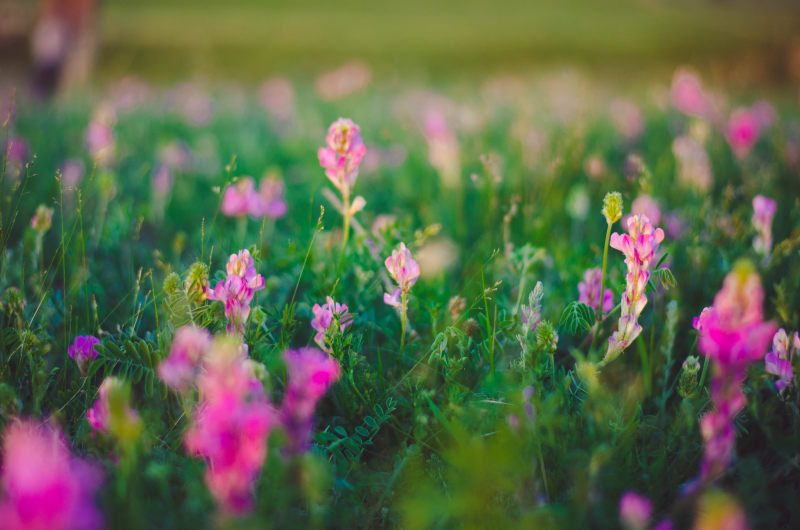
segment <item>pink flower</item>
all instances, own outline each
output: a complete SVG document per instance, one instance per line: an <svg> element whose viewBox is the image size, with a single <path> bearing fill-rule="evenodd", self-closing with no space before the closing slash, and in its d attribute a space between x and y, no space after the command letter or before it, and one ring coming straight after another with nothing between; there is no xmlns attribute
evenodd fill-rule
<svg viewBox="0 0 800 530"><path fill-rule="evenodd" d="M90 335L85 336L76 336L72 344L68 349L68 353L71 358L75 360L82 374L85 375L88 366L97 356L94 346L100 342L98 338Z"/></svg>
<svg viewBox="0 0 800 530"><path fill-rule="evenodd" d="M611 102L610 109L610 117L618 132L628 141L634 141L641 135L644 129L644 120L640 109L631 101L624 99L617 99Z"/></svg>
<svg viewBox="0 0 800 530"><path fill-rule="evenodd" d="M773 347L771 351L764 356L765 368L766 372L779 377L775 384L777 391L782 392L793 380L793 370L791 361L794 353L800 349L800 334L794 332L794 340L792 346L788 335L785 330L781 328L775 334L772 341Z"/></svg>
<svg viewBox="0 0 800 530"><path fill-rule="evenodd" d="M352 314L350 314L346 305L335 302L332 297L328 296L324 305L315 304L312 308L314 317L311 321L311 327L318 332L315 335L314 339L321 349L329 353L329 349L326 343L328 331L335 320L339 325L339 332L343 332L352 322L354 318Z"/></svg>
<svg viewBox="0 0 800 530"><path fill-rule="evenodd" d="M48 231L52 225L52 220L54 209L46 207L45 205L40 205L37 209L35 214L31 220L31 227L38 232L42 233L42 234Z"/></svg>
<svg viewBox="0 0 800 530"><path fill-rule="evenodd" d="M772 223L774 215L776 211L776 201L761 195L756 195L753 200L753 206L754 212L752 218L752 222L753 226L756 230L757 234L753 242L754 249L760 254L764 255L768 255L772 246Z"/></svg>
<svg viewBox="0 0 800 530"><path fill-rule="evenodd" d="M199 372L202 361L212 342L211 334L207 330L191 325L186 325L177 330L168 356L158 366L158 375L166 385L178 392L187 392L194 383Z"/></svg>
<svg viewBox="0 0 800 530"><path fill-rule="evenodd" d="M258 199L250 213L255 217L268 217L274 219L282 217L287 213L287 204L284 198L285 187L282 181L274 178L265 177L261 180L259 190Z"/></svg>
<svg viewBox="0 0 800 530"><path fill-rule="evenodd" d="M640 333L642 328L638 322L638 318L646 304L645 288L650 276L649 270L659 245L664 238L664 231L660 228L654 229L646 215L633 215L627 222L629 230L628 234L612 234L610 240L610 247L621 251L625 256L625 261L628 271L626 277L626 290L621 299L621 315L619 321L618 328L609 339L608 349L603 362L608 362L614 359L636 339Z"/></svg>
<svg viewBox="0 0 800 530"><path fill-rule="evenodd" d="M385 265L391 276L398 285L400 289L403 293L408 293L417 280L420 274L420 270L418 265L414 260L410 252L403 242L398 249L393 250L391 256L385 259Z"/></svg>
<svg viewBox="0 0 800 530"><path fill-rule="evenodd" d="M713 113L713 109L710 99L706 94L700 80L696 74L688 70L683 69L679 69L675 74L672 81L671 92L671 100L676 109L685 114L692 116L710 118Z"/></svg>
<svg viewBox="0 0 800 530"><path fill-rule="evenodd" d="M586 304L596 310L600 309L601 298L600 294L602 278L602 270L599 268L592 268L586 270L583 277L584 281L578 283L579 298L579 302ZM606 289L602 299L602 312L607 313L614 307L614 297L611 289Z"/></svg>
<svg viewBox="0 0 800 530"><path fill-rule="evenodd" d="M623 227L628 224L628 220L634 215L645 215L653 225L659 225L661 220L662 214L661 209L656 200L649 195L644 194L639 196L631 203L631 214L626 216L622 220Z"/></svg>
<svg viewBox="0 0 800 530"><path fill-rule="evenodd" d="M7 427L3 441L2 496L0 500L0 527L9 530L85 530L98 529L103 526L102 516L94 502L94 496L102 481L102 473L97 467L72 456L64 439L54 427L36 422L23 420L13 420Z"/></svg>
<svg viewBox="0 0 800 530"><path fill-rule="evenodd" d="M93 406L87 412L86 416L88 422L92 428L100 432L108 433L114 419L112 419L112 407L109 400L110 394L120 389L125 384L123 380L113 377L106 377L101 384L98 391L98 397ZM126 402L122 417L115 418L120 426L124 422L139 422L139 416L137 412L130 408Z"/></svg>
<svg viewBox="0 0 800 530"><path fill-rule="evenodd" d="M384 303L393 307L402 308L401 294L401 290L399 288L390 293L384 293Z"/></svg>
<svg viewBox="0 0 800 530"><path fill-rule="evenodd" d="M89 152L92 158L104 160L110 158L114 143L114 134L111 126L102 119L95 119L89 123L86 134L86 144Z"/></svg>
<svg viewBox="0 0 800 530"><path fill-rule="evenodd" d="M254 205L258 200L258 195L255 190L255 184L253 179L249 177L245 177L240 179L234 184L227 186L224 192L223 198L221 206L221 211L226 215L234 217L242 217L251 214Z"/></svg>
<svg viewBox="0 0 800 530"><path fill-rule="evenodd" d="M426 113L424 124L424 131L428 146L428 158L430 163L441 175L444 183L449 186L453 186L457 184L460 177L460 149L456 135L449 127L443 113L438 108L432 108Z"/></svg>
<svg viewBox="0 0 800 530"><path fill-rule="evenodd" d="M732 112L726 127L726 139L737 157L743 158L748 154L759 138L761 131L761 119L758 114L747 108L739 107Z"/></svg>
<svg viewBox="0 0 800 530"><path fill-rule="evenodd" d="M287 368L288 382L281 409L281 418L289 438L288 453L299 454L307 450L311 433L313 416L317 403L330 387L340 376L340 367L336 360L316 348L307 347L295 350L287 350L284 354L283 358Z"/></svg>
<svg viewBox="0 0 800 530"><path fill-rule="evenodd" d="M290 122L294 116L295 104L295 99L294 90L291 83L285 78L276 77L267 80L258 88L258 98L261 105L279 122Z"/></svg>
<svg viewBox="0 0 800 530"><path fill-rule="evenodd" d="M223 301L225 305L225 314L229 322L227 328L228 332L244 334L244 324L249 316L250 306L255 292L263 289L265 285L264 278L256 272L254 260L248 250L240 250L238 254L232 254L227 265L228 276L224 282L218 282L214 289L208 291L207 296L209 300Z"/></svg>
<svg viewBox="0 0 800 530"><path fill-rule="evenodd" d="M694 187L702 191L708 191L712 183L713 177L709 156L702 144L690 136L680 136L673 141L672 148L673 153L678 163L678 176L681 181Z"/></svg>
<svg viewBox="0 0 800 530"><path fill-rule="evenodd" d="M722 289L716 294L713 306L705 309L693 323L699 334L699 350L714 361L711 385L711 399L715 408L701 418L700 426L705 445L701 473L702 479L713 479L720 475L728 466L733 456L735 441L734 419L746 404L746 399L740 388L747 364L761 359L775 330L774 324L763 321L762 305L764 296L759 277L752 265L741 261L725 278Z"/></svg>
<svg viewBox="0 0 800 530"><path fill-rule="evenodd" d="M329 127L326 139L327 146L318 149L318 156L320 164L325 170L325 174L337 189L345 196L349 196L349 192L356 180L360 163L366 152L360 133L360 127L349 119L340 118Z"/></svg>
<svg viewBox="0 0 800 530"><path fill-rule="evenodd" d="M627 491L620 500L619 507L619 515L624 527L630 530L643 530L647 528L652 512L652 505L649 499L632 491Z"/></svg>
<svg viewBox="0 0 800 530"><path fill-rule="evenodd" d="M243 348L229 338L216 341L205 358L203 371L197 381L201 401L193 412L192 425L184 435L184 444L190 454L204 458L207 463L205 482L211 493L224 512L236 515L244 514L253 507L253 487L258 478L267 455L267 437L275 422L275 413L256 375L257 363L248 359Z"/></svg>
<svg viewBox="0 0 800 530"><path fill-rule="evenodd" d="M67 188L73 188L77 186L81 180L85 172L85 165L80 159L71 159L64 162L61 168L62 178L63 185Z"/></svg>

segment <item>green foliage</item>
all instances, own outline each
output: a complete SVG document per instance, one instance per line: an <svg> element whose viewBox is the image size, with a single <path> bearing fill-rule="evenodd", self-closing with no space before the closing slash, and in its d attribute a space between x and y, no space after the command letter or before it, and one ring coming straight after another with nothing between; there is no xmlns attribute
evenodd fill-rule
<svg viewBox="0 0 800 530"><path fill-rule="evenodd" d="M581 331L588 331L594 323L596 317L595 312L589 305L575 301L571 301L562 311L559 323L559 327L564 329L570 334L575 335Z"/></svg>

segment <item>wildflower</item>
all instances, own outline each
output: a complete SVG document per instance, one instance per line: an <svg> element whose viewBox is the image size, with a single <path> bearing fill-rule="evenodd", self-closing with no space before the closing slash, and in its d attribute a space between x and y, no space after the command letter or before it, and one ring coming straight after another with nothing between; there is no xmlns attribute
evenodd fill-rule
<svg viewBox="0 0 800 530"><path fill-rule="evenodd" d="M41 234L43 234L51 228L52 224L52 219L54 211L53 208L49 208L42 204L37 208L36 212L31 221L32 228Z"/></svg>
<svg viewBox="0 0 800 530"><path fill-rule="evenodd" d="M533 290L529 293L528 300L528 305L521 305L521 318L523 326L523 332L527 335L526 333L535 331L541 320L541 312L542 306L541 302L543 297L543 286L541 281L538 280Z"/></svg>
<svg viewBox="0 0 800 530"><path fill-rule="evenodd" d="M764 359L766 372L775 375L779 378L775 385L778 392L783 392L787 386L791 384L793 379L793 370L791 361L795 352L800 351L800 334L794 332L794 339L792 344L788 335L785 330L781 328L774 335L772 341L773 346L771 351L765 355Z"/></svg>
<svg viewBox="0 0 800 530"><path fill-rule="evenodd" d="M705 118L712 118L713 108L710 99L706 94L700 80L696 74L686 69L679 69L675 74L672 81L670 96L673 104L677 110L690 116Z"/></svg>
<svg viewBox="0 0 800 530"><path fill-rule="evenodd" d="M538 349L552 355L552 353L556 350L559 337L553 324L550 321L546 320L541 322L539 326L536 329L536 342Z"/></svg>
<svg viewBox="0 0 800 530"><path fill-rule="evenodd" d="M316 303L312 308L314 317L311 321L312 327L316 332L314 339L321 349L329 353L330 347L326 344L332 324L338 324L339 332L343 332L352 322L354 318L348 310L346 305L335 302L329 295L326 299L326 303L321 306Z"/></svg>
<svg viewBox="0 0 800 530"><path fill-rule="evenodd" d="M776 209L776 202L773 200L762 195L756 195L753 200L753 210L752 223L757 233L754 239L753 244L754 249L760 254L767 256L771 250L772 244L772 222Z"/></svg>
<svg viewBox="0 0 800 530"><path fill-rule="evenodd" d="M392 251L391 256L385 259L385 265L391 276L398 285L402 293L407 294L415 283L420 275L420 270L418 265L414 260L410 252L403 242L399 248Z"/></svg>
<svg viewBox="0 0 800 530"><path fill-rule="evenodd" d="M681 396L686 399L692 398L696 391L698 383L698 377L700 370L700 365L698 357L689 355L682 365L678 386L678 391Z"/></svg>
<svg viewBox="0 0 800 530"><path fill-rule="evenodd" d="M619 507L619 517L625 528L631 530L643 530L647 528L649 523L652 511L652 505L649 499L632 491L627 491L620 500Z"/></svg>
<svg viewBox="0 0 800 530"><path fill-rule="evenodd" d="M225 280L217 283L214 289L207 292L208 299L225 302L225 314L228 320L227 329L229 333L244 333L244 324L249 316L251 303L255 292L263 289L265 285L264 278L256 272L254 260L246 248L237 254L232 254L227 265L227 276Z"/></svg>
<svg viewBox="0 0 800 530"><path fill-rule="evenodd" d="M245 177L240 179L234 184L227 186L225 189L221 206L221 210L223 214L234 217L242 217L251 214L258 199L258 195L255 190L255 184L253 179L249 177Z"/></svg>
<svg viewBox="0 0 800 530"><path fill-rule="evenodd" d="M2 152L0 152L0 159L4 159L6 164L6 172L12 178L17 178L21 173L25 165L28 158L30 149L28 144L23 138L12 135L4 142Z"/></svg>
<svg viewBox="0 0 800 530"><path fill-rule="evenodd" d="M430 164L440 173L445 184L452 187L458 184L460 175L460 157L458 140L454 132L450 129L442 112L437 109L431 109L425 117L424 131L428 144L428 156Z"/></svg>
<svg viewBox="0 0 800 530"><path fill-rule="evenodd" d="M628 225L628 219L633 215L645 215L653 225L659 225L661 220L662 214L661 209L657 201L650 196L645 194L637 196L631 204L631 214L623 218L622 222L623 226Z"/></svg>
<svg viewBox="0 0 800 530"><path fill-rule="evenodd" d="M750 363L761 359L775 330L774 324L763 320L762 306L764 294L759 277L751 263L740 261L726 277L722 288L715 297L713 306L705 309L693 323L699 334L699 350L714 362L711 385L711 400L715 408L701 418L700 424L705 446L700 478L707 479L715 478L726 469L733 455L735 440L734 419L746 402L741 386L746 366Z"/></svg>
<svg viewBox="0 0 800 530"><path fill-rule="evenodd" d="M85 172L85 166L82 160L76 159L71 159L64 162L61 168L62 181L65 188L73 188L77 186L83 177Z"/></svg>
<svg viewBox="0 0 800 530"><path fill-rule="evenodd" d="M601 268L591 268L586 270L583 277L584 281L578 283L579 298L579 302L586 304L596 310L600 310L601 296L600 292L601 288L602 272ZM602 297L602 309L603 313L607 313L614 307L614 296L611 289L606 289Z"/></svg>
<svg viewBox="0 0 800 530"><path fill-rule="evenodd" d="M615 358L637 338L642 329L637 320L647 302L645 288L650 276L649 268L660 243L664 238L664 234L661 228L654 229L646 215L634 215L628 221L629 234L622 234L615 233L611 236L610 243L611 247L623 252L628 272L626 276L626 292L622 295L621 306L621 313L618 328L609 339L609 346L603 362L607 363Z"/></svg>
<svg viewBox="0 0 800 530"><path fill-rule="evenodd" d="M102 473L99 468L73 456L60 432L50 425L28 420L15 420L8 424L3 440L2 496L0 500L0 527L9 530L93 530L103 527L103 517L94 502L94 496L102 481Z"/></svg>
<svg viewBox="0 0 800 530"><path fill-rule="evenodd" d="M289 439L288 453L299 454L307 450L311 434L313 415L317 402L325 394L332 383L339 379L340 368L336 360L316 348L307 347L295 350L288 350L282 355L287 368L288 382L280 413L283 424Z"/></svg>
<svg viewBox="0 0 800 530"><path fill-rule="evenodd" d="M325 174L337 189L345 196L349 196L349 192L354 184L358 174L358 169L362 159L366 152L366 149L361 138L359 126L349 119L340 118L329 127L326 142L327 146L319 149L318 154L319 162L325 170Z"/></svg>
<svg viewBox="0 0 800 530"><path fill-rule="evenodd" d="M270 177L263 177L260 183L258 198L256 205L250 213L255 217L267 217L272 219L276 219L284 216L287 211L287 204L284 198L285 187L282 181L276 178Z"/></svg>
<svg viewBox="0 0 800 530"><path fill-rule="evenodd" d="M623 202L621 194L618 192L610 192L605 195L603 202L602 215L603 213L608 225L612 224L621 218L623 209Z"/></svg>
<svg viewBox="0 0 800 530"><path fill-rule="evenodd" d="M68 349L68 353L71 358L75 360L81 372L84 377L89 364L97 357L97 353L93 347L100 343L99 339L90 335L85 336L75 336L73 343Z"/></svg>
<svg viewBox="0 0 800 530"><path fill-rule="evenodd" d="M739 107L732 112L726 127L726 138L731 148L736 156L741 158L746 156L750 151L757 141L761 133L761 120L758 114L747 108Z"/></svg>
<svg viewBox="0 0 800 530"><path fill-rule="evenodd" d="M229 337L215 340L205 357L204 368L197 381L201 401L194 410L191 426L184 435L184 444L190 454L204 458L207 463L205 482L212 495L225 513L239 515L249 512L253 504L252 491L267 455L267 438L275 420L274 411L264 391L263 386L257 377L257 363L248 359L244 350L239 343Z"/></svg>
<svg viewBox="0 0 800 530"><path fill-rule="evenodd" d="M610 117L617 131L628 141L635 141L642 133L644 129L644 121L641 110L631 101L623 99L618 99L611 102L610 107Z"/></svg>
<svg viewBox="0 0 800 530"><path fill-rule="evenodd" d="M105 165L112 159L115 139L113 130L111 126L113 119L113 114L109 113L106 109L101 108L97 110L93 119L88 126L85 139L88 150L92 158L99 161L101 165Z"/></svg>
<svg viewBox="0 0 800 530"><path fill-rule="evenodd" d="M178 392L183 393L188 391L198 375L203 358L212 344L211 334L207 330L191 325L181 327L177 330L168 356L158 365L158 374L162 381L168 386Z"/></svg>
<svg viewBox="0 0 800 530"><path fill-rule="evenodd" d="M137 412L129 406L130 389L122 379L111 377L106 377L99 387L97 400L87 412L87 420L92 428L100 432L112 435L122 442L130 442L135 440L141 431L141 420Z"/></svg>

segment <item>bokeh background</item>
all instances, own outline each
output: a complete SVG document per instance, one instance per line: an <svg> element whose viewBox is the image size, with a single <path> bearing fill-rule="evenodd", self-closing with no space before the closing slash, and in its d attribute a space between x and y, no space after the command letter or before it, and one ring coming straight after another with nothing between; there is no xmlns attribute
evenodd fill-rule
<svg viewBox="0 0 800 530"><path fill-rule="evenodd" d="M707 78L732 88L753 86L787 88L800 78L800 3L790 0L729 1L691 0L408 0L404 1L310 0L287 1L267 0L69 0L63 3L92 5L92 20L87 26L96 45L91 81L102 82L136 74L152 83L168 83L179 79L194 78L254 83L276 73L304 79L347 64L365 65L372 81L456 79L510 72L518 74L573 68L609 82L631 83L653 75L668 77L677 65L690 64ZM27 78L32 66L31 40L37 20L52 1L0 0L0 74L5 84Z"/></svg>

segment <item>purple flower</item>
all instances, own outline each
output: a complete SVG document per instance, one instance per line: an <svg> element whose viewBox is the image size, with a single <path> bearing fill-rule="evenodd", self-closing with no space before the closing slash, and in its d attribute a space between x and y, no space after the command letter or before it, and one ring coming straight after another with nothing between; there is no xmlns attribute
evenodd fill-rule
<svg viewBox="0 0 800 530"><path fill-rule="evenodd" d="M586 270L583 277L584 281L578 283L579 301L597 310L599 309L601 301L600 296L602 277L602 270L599 268L592 268ZM602 299L602 312L607 313L614 307L614 297L611 289L606 289Z"/></svg>
<svg viewBox="0 0 800 530"><path fill-rule="evenodd" d="M775 384L777 391L782 392L793 380L793 370L791 362L794 354L800 347L800 334L795 331L793 344L791 343L788 335L785 330L781 328L775 334L772 341L773 347L771 351L765 355L764 359L766 372L779 377Z"/></svg>
<svg viewBox="0 0 800 530"><path fill-rule="evenodd" d="M311 434L313 417L317 402L340 376L340 367L336 360L316 348L307 347L295 350L287 350L284 354L283 358L287 368L288 382L281 409L281 418L289 438L288 453L299 454L307 450Z"/></svg>
<svg viewBox="0 0 800 530"><path fill-rule="evenodd" d="M317 303L311 308L315 318L311 319L311 326L316 332L314 339L321 349L329 353L329 349L326 340L329 330L334 321L338 322L339 326L339 332L343 332L352 322L354 318L352 314L350 314L346 305L335 302L329 295L326 299L326 303L321 306Z"/></svg>
<svg viewBox="0 0 800 530"><path fill-rule="evenodd" d="M88 366L97 356L94 346L100 342L98 338L90 335L85 336L76 336L72 344L68 349L68 353L71 358L75 360L83 376L85 376Z"/></svg>

